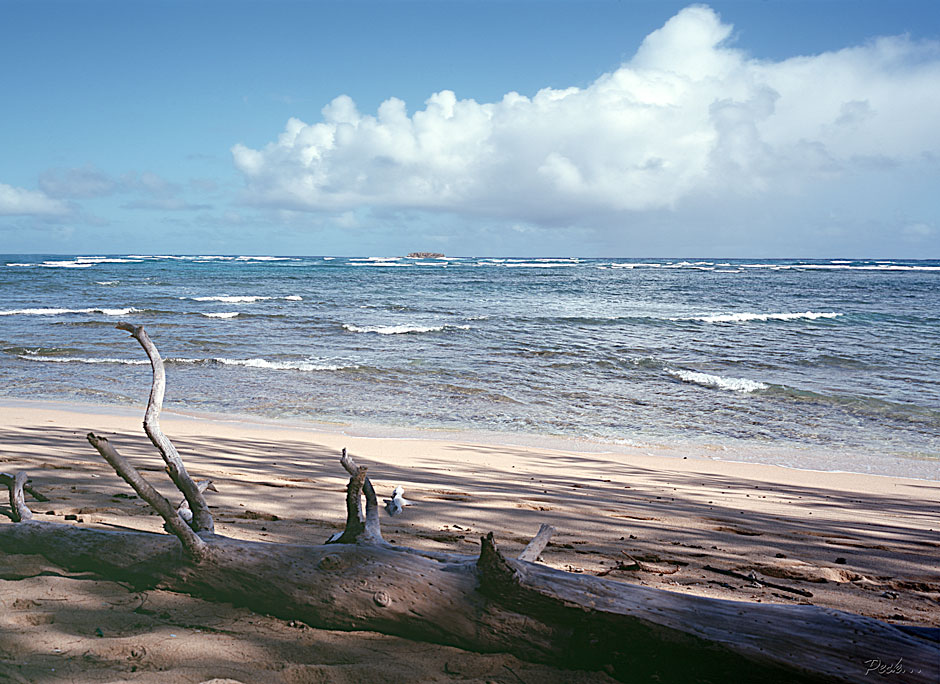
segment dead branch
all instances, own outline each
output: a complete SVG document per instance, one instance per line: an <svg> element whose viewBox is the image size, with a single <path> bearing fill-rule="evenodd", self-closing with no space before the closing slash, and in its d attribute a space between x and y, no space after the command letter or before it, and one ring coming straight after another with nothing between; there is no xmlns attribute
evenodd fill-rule
<svg viewBox="0 0 940 684"><path fill-rule="evenodd" d="M151 362L153 373L152 386L143 424L146 433L165 461L170 478L185 497L193 514L192 528L196 531L214 532L214 523L204 496L188 473L175 447L162 431L159 424L159 419L165 391L165 371L161 356L142 326L137 326L127 323L120 323L115 327L130 333L141 345Z"/></svg>
<svg viewBox="0 0 940 684"><path fill-rule="evenodd" d="M24 491L28 478L26 473L21 471L12 476L5 473L0 473L0 482L8 487L12 518L14 522L19 522L32 519L33 515L31 511L26 504L25 499Z"/></svg>
<svg viewBox="0 0 940 684"><path fill-rule="evenodd" d="M354 506L355 510L355 516L361 527L352 540L364 543L386 544L381 534L376 493L370 479L365 476L366 467L359 467L344 447L341 457L340 463L351 476L350 487L361 472L362 479L356 488L354 493L347 487L347 532L349 528ZM365 514L363 515L360 492L365 495L366 503ZM348 536L345 531L337 542ZM349 498L354 497L354 502Z"/></svg>
<svg viewBox="0 0 940 684"><path fill-rule="evenodd" d="M550 525L542 523L536 535L528 544L518 557L519 560L529 562L536 562L539 556L547 545L555 532L555 528Z"/></svg>
<svg viewBox="0 0 940 684"><path fill-rule="evenodd" d="M811 597L814 595L809 591L802 589L785 586L761 579L754 574L747 575L733 571L714 567L706 564L702 569L712 572L759 584L771 588L796 594L807 597Z"/></svg>
<svg viewBox="0 0 940 684"><path fill-rule="evenodd" d="M32 496L36 501L41 502L48 502L49 498L44 495L35 488L30 484L30 480L27 480L27 482L24 486L24 491Z"/></svg>
<svg viewBox="0 0 940 684"><path fill-rule="evenodd" d="M208 548L205 542L180 518L167 499L154 489L132 465L114 449L107 439L88 432L87 440L124 480L131 486L141 499L147 503L162 517L168 530L178 538L189 555L197 562L206 559L208 552Z"/></svg>

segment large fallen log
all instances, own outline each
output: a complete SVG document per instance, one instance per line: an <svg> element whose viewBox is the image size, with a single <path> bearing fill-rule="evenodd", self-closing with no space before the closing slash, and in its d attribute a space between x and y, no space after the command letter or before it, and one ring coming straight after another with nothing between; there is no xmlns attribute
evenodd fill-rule
<svg viewBox="0 0 940 684"><path fill-rule="evenodd" d="M31 519L23 491L26 475L0 477L9 488L14 522L0 526L0 551L10 554L39 554L61 567L126 581L140 588L159 587L243 606L261 612L323 628L374 631L483 652L508 652L525 659L567 667L603 670L623 681L869 682L879 667L889 666L902 682L936 682L940 650L936 644L878 620L810 605L757 604L691 596L560 571L533 563L551 531L543 529L521 560L508 558L498 550L492 533L481 539L480 557L432 553L391 545L382 539L375 492L364 468L344 452L340 461L349 474L346 529L333 543L313 545L249 542L216 535L202 493L155 424L163 394L152 390L147 421L174 481L195 513L188 522L105 439L89 433L88 441L163 519L169 534L89 529ZM154 366L154 388L162 378L162 362L142 328L124 325L145 348Z"/></svg>

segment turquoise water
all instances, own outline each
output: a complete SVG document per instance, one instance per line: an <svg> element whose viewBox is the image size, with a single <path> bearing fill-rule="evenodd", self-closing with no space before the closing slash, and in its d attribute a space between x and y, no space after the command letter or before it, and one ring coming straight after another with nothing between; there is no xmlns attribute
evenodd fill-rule
<svg viewBox="0 0 940 684"><path fill-rule="evenodd" d="M143 351L114 325L121 320L145 325L167 361L167 407L315 421L571 437L613 444L690 442L838 450L914 463L920 477L940 460L940 261L856 261L738 260L297 258L144 255L100 256L8 255L0 258L0 396L123 404L143 400L150 374Z"/></svg>

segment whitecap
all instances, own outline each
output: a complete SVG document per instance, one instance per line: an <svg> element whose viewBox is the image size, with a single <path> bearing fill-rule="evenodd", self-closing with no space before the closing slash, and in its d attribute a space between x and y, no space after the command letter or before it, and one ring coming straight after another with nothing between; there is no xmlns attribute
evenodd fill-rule
<svg viewBox="0 0 940 684"><path fill-rule="evenodd" d="M215 312L211 313L202 313L201 315L212 318L227 319L234 318L238 316L240 312Z"/></svg>
<svg viewBox="0 0 940 684"><path fill-rule="evenodd" d="M193 297L192 300L197 301L214 301L228 303L250 303L258 301L269 300L273 298L269 296L204 296L202 297Z"/></svg>
<svg viewBox="0 0 940 684"><path fill-rule="evenodd" d="M96 265L92 262L80 262L72 260L66 261L45 261L40 265L47 268L87 268Z"/></svg>
<svg viewBox="0 0 940 684"><path fill-rule="evenodd" d="M446 329L457 329L466 330L471 328L467 325L450 325L430 326L408 325L382 326L368 326L362 327L350 324L344 324L343 328L350 332L359 333L374 333L387 335L394 334L422 333L433 332L440 332Z"/></svg>
<svg viewBox="0 0 940 684"><path fill-rule="evenodd" d="M119 284L117 283L120 281L96 281L97 284L106 286Z"/></svg>
<svg viewBox="0 0 940 684"><path fill-rule="evenodd" d="M32 267L37 265L38 264L30 263L7 263L6 265L9 267Z"/></svg>
<svg viewBox="0 0 940 684"><path fill-rule="evenodd" d="M302 301L302 297L298 295L291 295L283 297L284 300L291 301Z"/></svg>
<svg viewBox="0 0 940 684"><path fill-rule="evenodd" d="M767 389L767 384L743 378L733 378L679 369L673 369L666 367L664 371L684 382L720 389L745 393Z"/></svg>
<svg viewBox="0 0 940 684"><path fill-rule="evenodd" d="M766 314L746 312L742 313L720 314L686 317L672 318L668 320L679 321L697 321L709 323L739 323L753 321L764 321L775 320L786 321L802 319L808 320L825 319L834 319L845 314L833 312L814 312L809 311L798 313L770 313Z"/></svg>
<svg viewBox="0 0 940 684"><path fill-rule="evenodd" d="M74 314L83 314L98 313L111 316L121 316L140 311L139 309L132 307L119 309L101 308L67 309L63 308L39 308L8 310L0 310L0 316L13 315L51 315Z"/></svg>
<svg viewBox="0 0 940 684"><path fill-rule="evenodd" d="M29 355L19 355L18 358L31 361L40 362L63 363L107 364L136 365L143 365L151 363L147 360L137 359L103 358L77 357L44 357Z"/></svg>
<svg viewBox="0 0 940 684"><path fill-rule="evenodd" d="M239 359L215 358L211 361L224 365L236 366L274 370L296 370L309 372L318 371L333 371L354 368L359 366L349 365L315 363L307 361L293 361L287 362L271 361L261 358Z"/></svg>

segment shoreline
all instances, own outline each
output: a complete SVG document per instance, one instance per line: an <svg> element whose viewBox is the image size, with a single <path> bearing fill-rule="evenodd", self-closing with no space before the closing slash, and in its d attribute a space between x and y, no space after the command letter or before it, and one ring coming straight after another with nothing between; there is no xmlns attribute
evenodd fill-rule
<svg viewBox="0 0 940 684"><path fill-rule="evenodd" d="M906 478L801 470L773 465L652 454L642 448L603 453L422 438L358 436L300 426L163 412L160 422L195 479L212 479L217 489L207 497L219 534L245 540L319 545L344 526L346 474L337 462L343 446L367 467L380 500L401 485L411 505L395 518L380 510L383 537L391 543L432 551L478 556L480 537L492 531L505 554L516 557L544 522L557 530L538 561L554 568L667 591L743 602L806 603L865 615L892 623L932 626L940 622L940 574L936 567L940 483ZM394 655L419 647L429 677L459 663L484 663L481 655L361 633L327 632L157 590L136 593L114 582L70 578L39 557L0 553L0 603L15 607L0 616L0 645L32 674L73 670L79 683L125 678L129 647L146 654L140 666L159 681L180 684L226 675L244 681L266 681L264 662L305 662L294 644L329 641L353 652L364 638L385 640ZM106 438L171 502L179 499L142 427L143 407L108 407L96 413L84 404L21 401L0 401L0 471L28 473L48 502L28 502L38 520L106 530L117 528L162 533L161 522L84 440L89 429ZM527 670L515 661L499 661L531 674L529 681L579 681L575 673ZM68 659L84 653L101 654L94 667ZM269 635L264 658L257 657L258 634ZM206 662L211 652L227 669ZM160 611L135 612L144 602ZM714 567L736 573L736 578L715 572ZM776 586L743 579L754 575Z"/></svg>
<svg viewBox="0 0 940 684"><path fill-rule="evenodd" d="M623 443L561 435L392 425L360 422L334 422L296 417L272 418L254 414L191 410L172 406L161 411L162 418L209 422L218 425L233 424L275 429L305 431L315 435L332 435L363 439L470 443L490 447L508 447L628 457L639 455L656 458L696 460L775 467L810 473L850 474L940 483L940 460L929 457L914 458L876 454L879 458L874 464L868 460L870 453L836 446L830 449L791 444L779 446L742 439L717 442L676 438L668 442L625 439ZM107 404L60 399L17 399L0 395L0 410L8 408L51 409L80 414L142 418L147 403L123 404ZM820 461L834 459L838 467L825 467ZM890 463L906 473L887 472Z"/></svg>

